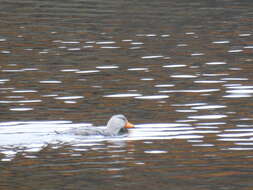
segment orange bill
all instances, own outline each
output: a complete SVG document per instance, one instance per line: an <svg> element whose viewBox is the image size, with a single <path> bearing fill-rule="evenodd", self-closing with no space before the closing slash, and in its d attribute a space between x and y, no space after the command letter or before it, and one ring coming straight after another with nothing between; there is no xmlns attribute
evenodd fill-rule
<svg viewBox="0 0 253 190"><path fill-rule="evenodd" d="M127 122L125 126L125 128L134 128L134 125L132 123L128 122Z"/></svg>

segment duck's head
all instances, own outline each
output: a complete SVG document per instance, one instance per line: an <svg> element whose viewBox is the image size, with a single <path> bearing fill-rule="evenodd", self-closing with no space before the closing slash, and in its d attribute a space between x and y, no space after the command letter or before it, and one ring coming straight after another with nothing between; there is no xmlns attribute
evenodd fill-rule
<svg viewBox="0 0 253 190"><path fill-rule="evenodd" d="M115 115L111 117L107 124L107 129L111 136L112 135L117 135L122 131L124 131L128 129L128 128L132 128L135 126L129 122L128 121L126 117L124 115L120 114L119 115Z"/></svg>

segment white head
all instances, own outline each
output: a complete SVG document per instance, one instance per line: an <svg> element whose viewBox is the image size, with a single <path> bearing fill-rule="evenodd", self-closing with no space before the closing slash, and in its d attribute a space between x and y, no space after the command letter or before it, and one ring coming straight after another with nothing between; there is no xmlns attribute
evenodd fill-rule
<svg viewBox="0 0 253 190"><path fill-rule="evenodd" d="M134 126L133 124L129 123L125 116L120 114L119 115L115 115L111 117L107 124L107 130L109 134L113 136L114 135L118 135L121 129L128 128L133 128Z"/></svg>

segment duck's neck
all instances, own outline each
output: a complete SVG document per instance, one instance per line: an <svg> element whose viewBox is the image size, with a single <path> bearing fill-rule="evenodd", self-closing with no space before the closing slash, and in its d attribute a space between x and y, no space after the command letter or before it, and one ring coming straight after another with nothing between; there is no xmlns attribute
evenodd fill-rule
<svg viewBox="0 0 253 190"><path fill-rule="evenodd" d="M106 127L105 131L104 129L105 135L110 136L114 136L119 135L120 131L120 129L116 129L108 127L107 129Z"/></svg>

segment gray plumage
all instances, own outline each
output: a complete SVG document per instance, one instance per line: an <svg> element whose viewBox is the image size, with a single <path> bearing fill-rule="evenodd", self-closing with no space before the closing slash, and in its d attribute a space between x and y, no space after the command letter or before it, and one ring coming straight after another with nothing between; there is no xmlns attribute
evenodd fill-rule
<svg viewBox="0 0 253 190"><path fill-rule="evenodd" d="M115 115L111 117L109 121L107 123L106 128L102 129L103 128L94 127L76 128L71 129L64 132L61 132L61 134L70 134L86 136L91 135L95 135L110 136L114 136L123 134L127 133L127 128L126 130L125 126L128 122L125 116L120 114L119 115Z"/></svg>

